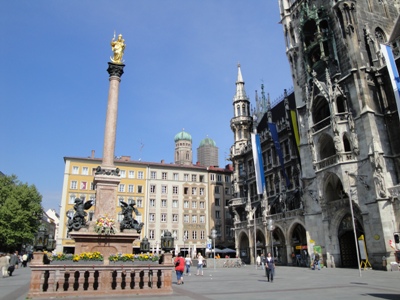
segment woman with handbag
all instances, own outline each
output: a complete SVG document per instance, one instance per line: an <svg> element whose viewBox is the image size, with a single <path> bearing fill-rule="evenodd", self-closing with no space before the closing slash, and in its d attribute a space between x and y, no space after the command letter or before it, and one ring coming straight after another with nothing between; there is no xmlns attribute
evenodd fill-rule
<svg viewBox="0 0 400 300"><path fill-rule="evenodd" d="M178 253L178 255L175 259L174 262L177 279L177 285L184 284L183 279L183 273L185 269L185 261L181 253Z"/></svg>

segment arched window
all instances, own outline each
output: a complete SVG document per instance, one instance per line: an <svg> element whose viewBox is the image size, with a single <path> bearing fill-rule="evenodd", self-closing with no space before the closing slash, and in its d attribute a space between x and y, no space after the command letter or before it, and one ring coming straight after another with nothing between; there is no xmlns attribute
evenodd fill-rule
<svg viewBox="0 0 400 300"><path fill-rule="evenodd" d="M338 113L342 113L347 111L344 97L343 96L339 96L336 100L337 111Z"/></svg>
<svg viewBox="0 0 400 300"><path fill-rule="evenodd" d="M345 194L342 183L338 176L336 174L330 173L329 174L326 178L326 182L324 190L324 197L326 201L327 202L334 201L342 198Z"/></svg>
<svg viewBox="0 0 400 300"><path fill-rule="evenodd" d="M344 134L343 137L344 152L350 152L352 151L351 146L351 144L347 136L347 134Z"/></svg>
<svg viewBox="0 0 400 300"><path fill-rule="evenodd" d="M330 111L329 104L326 99L322 97L317 97L314 101L312 112L313 121L314 123L314 130L315 132L329 125L330 123Z"/></svg>
<svg viewBox="0 0 400 300"><path fill-rule="evenodd" d="M324 134L320 137L319 142L319 154L320 160L336 155L336 152L334 144L333 139L330 135L326 134Z"/></svg>
<svg viewBox="0 0 400 300"><path fill-rule="evenodd" d="M385 44L387 40L386 35L382 29L378 27L375 30L375 36L377 40L377 42L381 44Z"/></svg>
<svg viewBox="0 0 400 300"><path fill-rule="evenodd" d="M314 20L309 20L304 24L303 28L304 42L307 48L309 46L314 42L316 33L317 33L317 28L316 24Z"/></svg>

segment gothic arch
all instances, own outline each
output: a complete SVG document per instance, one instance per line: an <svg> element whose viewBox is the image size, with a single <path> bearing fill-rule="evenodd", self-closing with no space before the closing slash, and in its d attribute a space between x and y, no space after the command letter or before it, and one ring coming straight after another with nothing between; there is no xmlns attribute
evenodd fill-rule
<svg viewBox="0 0 400 300"><path fill-rule="evenodd" d="M294 250L296 246L306 246L307 244L307 238L306 234L305 225L299 220L295 220L290 226L288 230L288 237L291 245Z"/></svg>
<svg viewBox="0 0 400 300"><path fill-rule="evenodd" d="M273 250L272 252L269 250L272 254L277 260L277 262L283 264L287 264L287 258L286 241L287 243L284 231L278 224L272 234L273 240ZM270 246L271 244L271 240L269 245ZM266 247L269 248L270 250L270 247Z"/></svg>
<svg viewBox="0 0 400 300"><path fill-rule="evenodd" d="M342 182L341 180L335 173L327 172L324 177L323 195L323 199L324 197L326 203L328 203L342 198L345 194Z"/></svg>
<svg viewBox="0 0 400 300"><path fill-rule="evenodd" d="M265 253L266 238L264 233L262 229L258 228L257 227L256 232L257 254Z"/></svg>
<svg viewBox="0 0 400 300"><path fill-rule="evenodd" d="M238 235L238 242L239 254L240 258L244 259L247 262L249 262L250 258L250 253L247 251L249 251L250 243L249 238L247 234L244 230L241 230Z"/></svg>
<svg viewBox="0 0 400 300"><path fill-rule="evenodd" d="M377 42L383 44L387 42L387 36L383 30L379 27L378 26L375 30L375 35Z"/></svg>
<svg viewBox="0 0 400 300"><path fill-rule="evenodd" d="M336 152L334 142L332 136L329 136L331 135L325 133L321 135L318 141L318 151L319 159L322 160L329 157L336 155Z"/></svg>
<svg viewBox="0 0 400 300"><path fill-rule="evenodd" d="M347 112L347 106L345 97L343 95L339 95L335 100L336 105L337 113L343 113Z"/></svg>
<svg viewBox="0 0 400 300"><path fill-rule="evenodd" d="M315 21L316 20L310 19L304 24L303 29L303 35L305 46L308 47L314 43L314 40L316 36L317 30L317 25Z"/></svg>
<svg viewBox="0 0 400 300"><path fill-rule="evenodd" d="M343 134L343 140L344 152L351 152L352 150L351 142L350 141L350 137L349 139L348 134L347 132Z"/></svg>
<svg viewBox="0 0 400 300"><path fill-rule="evenodd" d="M337 209L335 214L332 215L331 221L331 225L335 239L332 242L337 245L340 253L340 261L339 266L346 268L354 268L358 267L358 260L356 251L356 246L353 227L350 210L350 204ZM354 213L356 233L358 239L363 233L364 235L363 220L359 206L354 202L352 202L353 209Z"/></svg>
<svg viewBox="0 0 400 300"><path fill-rule="evenodd" d="M314 126L314 131L318 131L318 130L323 128L329 124L330 124L330 120L327 120L331 115L329 104L329 103L325 97L319 96L315 98L314 99L312 105L312 118Z"/></svg>

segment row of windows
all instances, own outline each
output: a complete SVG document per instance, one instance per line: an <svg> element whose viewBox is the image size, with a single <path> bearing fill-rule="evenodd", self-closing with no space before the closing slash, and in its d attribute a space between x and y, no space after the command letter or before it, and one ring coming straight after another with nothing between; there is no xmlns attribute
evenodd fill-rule
<svg viewBox="0 0 400 300"><path fill-rule="evenodd" d="M206 238L206 232L203 230L196 231L196 230L190 232L186 230L185 230L183 235L185 239L189 239L198 240L196 239L205 240ZM148 233L148 237L150 240L154 240L155 238L155 231L154 229L150 229ZM172 236L176 239L179 239L178 231L177 230L173 230L172 232ZM165 232L165 230L161 230L160 235L163 236ZM188 235L191 234L190 236Z"/></svg>
<svg viewBox="0 0 400 300"><path fill-rule="evenodd" d="M126 197L118 196L118 201L117 205L120 206L120 201L127 202L129 205L135 201L136 207L141 208L143 207L143 199L139 197L135 199L132 197ZM194 201L184 200L183 205L184 208L187 209L191 208L194 209L200 208L201 209L205 209L205 201ZM68 204L74 204L75 198L80 198L85 202L87 197L84 193L79 195L72 193L74 194L70 194ZM161 207L167 208L170 200L166 199L161 199L160 202ZM149 207L156 207L158 201L152 197L149 201ZM172 202L172 208L179 208L179 200L173 199ZM216 206L220 206L220 199L216 198L214 204ZM95 195L89 195L89 200L95 200ZM191 201L191 206L190 204Z"/></svg>
<svg viewBox="0 0 400 300"><path fill-rule="evenodd" d="M204 182L204 175L188 174L183 174L183 181L189 182L191 178L191 182ZM210 180L213 181L222 182L223 175L217 174L210 174ZM81 167L82 170L81 175L89 175L89 167ZM79 166L72 166L72 174L77 175L79 174ZM170 179L167 172L161 172L161 179L166 180ZM137 171L137 179L144 179L144 171ZM150 179L157 179L157 171L150 171ZM120 170L119 174L121 178L126 178L127 174L126 170ZM131 170L128 173L128 178L135 179L135 171ZM179 173L172 173L172 180L179 181ZM224 175L225 182L230 182L230 175ZM92 169L92 174L93 172L96 169Z"/></svg>
<svg viewBox="0 0 400 300"><path fill-rule="evenodd" d="M118 192L122 193L126 192L131 193L135 193L135 192L139 194L143 193L143 185L137 185L135 190L135 185L131 184L125 185L127 184L118 184ZM188 188L190 187L183 187L183 195L189 195L189 190L191 195L195 195L199 194L201 196L205 196L205 188L201 187L200 188L194 187ZM94 186L93 182L81 181L80 184L80 190L94 190ZM74 180L70 184L70 190L74 190L78 189L78 181ZM161 194L168 194L168 185L161 185ZM179 195L179 186L172 186L172 195ZM156 185L150 185L150 193L156 193ZM215 194L220 194L220 186L215 186L214 189ZM225 188L225 194L229 195L229 188Z"/></svg>
<svg viewBox="0 0 400 300"><path fill-rule="evenodd" d="M196 201L192 201L192 203L191 208L195 209L199 206L200 209L205 209L205 202L203 201L198 202ZM155 207L157 206L157 202L156 199L151 198L153 199L149 199L149 206L151 207ZM168 200L166 199L161 199L161 207L168 207ZM178 208L179 206L179 201L174 199L173 201L172 199L172 208ZM188 200L186 200L183 202L184 208L189 209L190 207L190 201Z"/></svg>
<svg viewBox="0 0 400 300"><path fill-rule="evenodd" d="M81 175L92 175L94 172L95 168L92 169L92 174L89 174L89 168L87 167L82 167L82 170ZM73 166L72 169L72 174L77 175L79 174L79 166ZM129 171L128 172L128 178L134 179L135 177L135 171L131 170ZM142 171L138 171L137 174L137 179L144 179L144 172ZM120 170L119 174L121 178L126 178L126 174L127 174L125 170Z"/></svg>
<svg viewBox="0 0 400 300"><path fill-rule="evenodd" d="M123 184L119 184L118 188L118 192L125 192L125 190L130 193L135 193L135 186L132 184L127 185ZM81 181L80 184L80 190L94 190L94 186L93 182ZM74 190L78 189L78 181L74 180L73 179L70 183L70 190ZM136 193L141 194L143 193L143 186L141 185L137 185L136 188Z"/></svg>
<svg viewBox="0 0 400 300"><path fill-rule="evenodd" d="M186 223L191 223L195 224L196 223L200 223L205 224L206 222L206 216L204 215L199 215L201 216L195 215L191 215L191 219L188 214L184 214L183 218L183 222ZM161 213L160 216L160 222L167 222L168 220L167 215L169 214L165 213ZM150 213L149 216L149 222L152 223L156 222L156 214L154 213ZM179 215L177 214L172 214L172 222L177 223L179 220Z"/></svg>

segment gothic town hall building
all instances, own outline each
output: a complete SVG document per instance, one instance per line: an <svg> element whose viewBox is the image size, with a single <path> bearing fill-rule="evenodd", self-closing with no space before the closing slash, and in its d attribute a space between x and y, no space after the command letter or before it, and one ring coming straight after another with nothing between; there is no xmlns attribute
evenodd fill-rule
<svg viewBox="0 0 400 300"><path fill-rule="evenodd" d="M234 196L229 207L235 217L235 242L240 257L253 261L256 254L271 252L283 264L307 265L314 253L319 253L324 266L356 268L360 266L384 269L382 258L387 258L388 263L396 260L396 250L400 250L400 245L392 244L395 232L400 232L400 165L399 108L380 44L391 46L396 63L399 56L399 1L391 0L297 0L279 0L280 16L294 87L293 92L287 93L280 103L272 107L263 94L252 114L239 67L236 93L233 100L234 114L231 123L235 143L231 148L231 157L234 167ZM251 132L259 132L266 187L264 195L256 195L254 166L250 136Z"/></svg>

